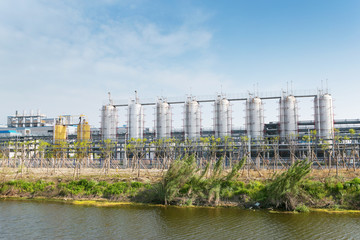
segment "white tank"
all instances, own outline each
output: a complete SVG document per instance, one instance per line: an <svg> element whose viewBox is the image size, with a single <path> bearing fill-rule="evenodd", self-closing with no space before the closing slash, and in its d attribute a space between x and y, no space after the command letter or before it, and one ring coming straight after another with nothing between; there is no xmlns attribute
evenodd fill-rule
<svg viewBox="0 0 360 240"><path fill-rule="evenodd" d="M295 97L291 95L287 96L285 96L280 99L280 136L282 139L289 138L294 138L298 133L298 123L297 106L297 102Z"/></svg>
<svg viewBox="0 0 360 240"><path fill-rule="evenodd" d="M159 99L156 105L156 119L155 123L156 135L157 139L166 138L170 138L171 136L171 109L169 104L165 101L161 99Z"/></svg>
<svg viewBox="0 0 360 240"><path fill-rule="evenodd" d="M332 97L330 94L326 93L319 96L315 98L315 128L317 131L319 137L325 139L332 139L334 134L334 121L333 104Z"/></svg>
<svg viewBox="0 0 360 240"><path fill-rule="evenodd" d="M260 98L256 97L251 97L247 99L246 104L246 128L248 136L249 136L253 139L261 139L263 136L264 125L263 106L262 101Z"/></svg>
<svg viewBox="0 0 360 240"><path fill-rule="evenodd" d="M144 123L144 118L143 109L142 105L137 102L137 100L132 100L128 107L128 137L129 139L133 138L138 139L142 139L143 137Z"/></svg>
<svg viewBox="0 0 360 240"><path fill-rule="evenodd" d="M231 135L231 125L232 121L231 114L231 108L230 103L226 98L222 97L219 95L215 102L214 107L214 128L215 136L216 138L220 138Z"/></svg>
<svg viewBox="0 0 360 240"><path fill-rule="evenodd" d="M193 139L197 139L200 138L201 120L200 106L198 102L194 99L188 98L187 102L185 104L185 109L184 126L185 138Z"/></svg>
<svg viewBox="0 0 360 240"><path fill-rule="evenodd" d="M102 107L101 124L101 132L102 138L103 140L107 139L116 140L117 126L117 110L115 106L108 104L110 105L105 105Z"/></svg>

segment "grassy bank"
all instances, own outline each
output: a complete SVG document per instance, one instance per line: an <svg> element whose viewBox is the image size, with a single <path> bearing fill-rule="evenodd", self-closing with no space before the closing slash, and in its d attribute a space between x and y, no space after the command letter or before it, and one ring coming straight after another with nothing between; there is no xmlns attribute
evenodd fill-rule
<svg viewBox="0 0 360 240"><path fill-rule="evenodd" d="M76 180L64 179L48 180L28 180L20 179L0 182L0 197L41 198L79 200L88 200L79 202L76 204L120 204L124 202L137 203L145 203L184 206L236 206L246 208L267 208L303 212L307 212L312 208L330 209L335 212L343 209L360 210L360 178L349 179L330 177L326 177L320 180L310 176L311 164L305 161L296 162L288 171L276 174L267 180L251 180L246 182L238 179L246 158L238 162L231 171L223 172L221 159L210 168L210 164L204 169L198 169L194 157L190 156L186 158L174 161L169 170L163 174L161 178L154 181L143 180L139 179L135 181L130 179L118 178L107 179L106 181L92 178L87 178Z"/></svg>

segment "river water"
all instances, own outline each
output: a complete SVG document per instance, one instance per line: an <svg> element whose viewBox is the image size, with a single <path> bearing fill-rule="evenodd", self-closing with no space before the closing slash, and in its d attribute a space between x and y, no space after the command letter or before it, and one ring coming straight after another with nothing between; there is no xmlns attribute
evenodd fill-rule
<svg viewBox="0 0 360 240"><path fill-rule="evenodd" d="M255 211L230 208L189 208L134 206L104 207L82 206L59 203L31 201L0 201L0 239L360 239L360 214L338 214L318 213L300 214L278 213L270 213L266 211Z"/></svg>

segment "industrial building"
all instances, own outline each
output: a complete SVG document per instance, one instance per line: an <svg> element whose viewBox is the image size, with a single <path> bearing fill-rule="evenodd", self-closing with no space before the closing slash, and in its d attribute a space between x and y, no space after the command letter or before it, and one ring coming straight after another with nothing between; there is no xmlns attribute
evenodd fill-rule
<svg viewBox="0 0 360 240"><path fill-rule="evenodd" d="M329 93L320 91L316 94L302 95L288 94L284 92L279 96L262 97L251 94L244 98L227 98L222 93L211 99L205 99L197 100L195 96L190 96L182 101L168 101L164 98L159 98L153 102L141 102L137 94L128 104L116 104L109 98L109 103L101 107L101 124L100 129L92 128L90 137L95 140L103 140L108 139L119 142L123 139L160 139L173 138L198 140L202 137L213 136L217 138L246 136L254 140L260 140L264 138L277 136L281 139L298 138L309 131L316 130L318 137L322 139L333 139L335 127L341 132L351 128L357 129L358 120L334 120L334 113L332 97ZM19 114L17 110L15 116L9 116L7 127L1 127L0 136L43 136L54 137L55 125L66 125L68 135L77 135L76 128L79 123L78 116L63 115L58 118L48 118L43 114L31 112ZM314 120L301 120L298 115L297 98L313 98L314 104ZM263 102L270 99L278 99L279 113L279 118L278 122L265 123ZM232 109L231 102L240 101L245 102L245 124L243 128L233 128L232 111L241 111L241 109ZM201 103L213 103L213 129L202 127L202 120ZM174 129L172 125L173 114L171 109L174 104L183 105L183 116L175 116L183 119L183 129ZM155 106L154 123L154 128L145 128L144 106ZM127 108L127 122L122 123L123 127L119 127L118 114L118 108ZM57 124L56 121L62 122Z"/></svg>
<svg viewBox="0 0 360 240"><path fill-rule="evenodd" d="M101 128L91 128L85 116L60 116L56 118L48 118L44 115L39 113L21 114L17 113L13 116L8 116L8 126L0 129L0 142L15 141L37 140L42 139L52 143L84 141L91 143L88 151L92 153L92 158L101 158L104 140L111 140L114 144L112 148L114 160L126 164L131 163L128 159L135 155L142 156L151 165L155 158L159 159L158 151L154 144L158 140L174 140L178 142L177 150L169 150L167 154L181 154L185 152L194 151L203 156L210 156L205 151L210 151L203 139L215 137L217 141L219 154L225 152L226 142L229 138L235 148L237 152L234 156L238 157L248 154L265 163L265 158L278 157L289 159L293 156L310 156L309 151L324 162L329 155L334 144L344 144L343 156L360 152L353 147L359 142L357 138L360 128L360 119L334 119L333 97L326 91L319 91L310 94L296 94L284 92L278 95L263 96L255 93L242 97L228 97L224 94L219 94L211 98L188 96L181 100L174 101L163 97L158 98L154 101L142 101L136 92L134 98L125 103L115 103L109 96L109 103L101 107ZM298 102L299 98L307 98L312 100L314 110L313 119L300 119L298 111ZM264 122L264 103L268 100L276 100L278 108L278 121ZM202 103L213 103L213 123L211 128L202 126ZM234 127L233 111L243 111L245 122L244 127ZM146 119L144 112L144 107L151 107L155 110L153 119ZM127 115L122 117L125 121L119 123L118 108L126 109ZM173 110L174 105L182 106L183 110L182 116L174 115ZM183 124L182 128L173 128L173 118L182 119ZM145 153L131 152L128 143L133 143ZM349 136L350 129L352 135L345 141L334 141L335 134L338 137ZM232 108L235 102L244 102L244 109ZM145 127L145 121L154 121L153 127ZM198 144L189 149L189 142ZM166 153L164 145L161 151L162 156ZM349 150L349 143L353 149Z"/></svg>
<svg viewBox="0 0 360 240"><path fill-rule="evenodd" d="M77 116L68 115L64 115L54 118L47 118L45 114L40 114L39 111L35 115L32 110L27 114L24 110L21 115L17 110L14 116L8 116L8 121L7 126L0 126L0 140L5 140L13 138L24 139L43 139L49 141L55 141L58 137L65 140L68 139L76 139L77 135L77 131L78 126L85 127L83 128L90 133L90 129L86 126L89 126L83 115ZM79 118L81 118L83 122L79 125Z"/></svg>

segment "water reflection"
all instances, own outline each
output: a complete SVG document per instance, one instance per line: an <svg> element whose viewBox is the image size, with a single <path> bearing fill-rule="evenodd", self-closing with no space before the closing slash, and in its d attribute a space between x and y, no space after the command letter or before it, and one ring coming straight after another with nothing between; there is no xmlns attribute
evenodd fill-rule
<svg viewBox="0 0 360 240"><path fill-rule="evenodd" d="M246 211L230 208L187 208L165 207L132 206L110 207L101 207L77 206L64 204L44 202L12 201L0 201L0 239L116 239L243 239L360 239L360 231L358 227L360 223L360 215L315 213L307 214L274 214L264 211Z"/></svg>

